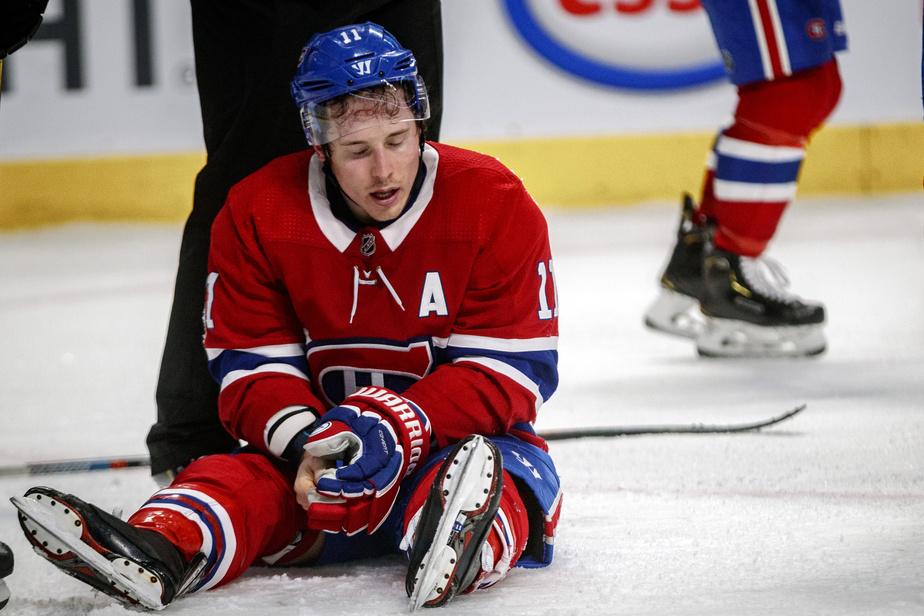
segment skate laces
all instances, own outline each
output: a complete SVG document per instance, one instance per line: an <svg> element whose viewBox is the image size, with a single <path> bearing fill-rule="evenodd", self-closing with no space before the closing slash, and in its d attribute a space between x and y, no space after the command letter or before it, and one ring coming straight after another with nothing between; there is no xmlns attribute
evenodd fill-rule
<svg viewBox="0 0 924 616"><path fill-rule="evenodd" d="M771 299L784 303L794 303L800 300L799 296L788 291L790 281L783 267L778 261L765 257L754 258L741 256L739 261L742 274L750 287L759 293Z"/></svg>

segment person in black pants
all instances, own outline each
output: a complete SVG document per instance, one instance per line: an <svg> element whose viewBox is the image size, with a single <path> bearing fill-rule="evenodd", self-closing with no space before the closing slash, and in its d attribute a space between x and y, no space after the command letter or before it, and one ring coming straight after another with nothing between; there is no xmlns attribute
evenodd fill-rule
<svg viewBox="0 0 924 616"><path fill-rule="evenodd" d="M440 0L353 0L345 3L320 0L192 0L192 24L197 78L207 158L207 162L196 178L192 210L184 227L172 307L156 392L157 420L147 435L152 474L162 483L170 480L177 470L199 456L230 451L239 445L220 424L217 411L218 387L207 371L207 359L202 344L202 320L211 224L222 207L231 186L272 159L304 148L304 133L288 87L299 61L299 52L311 35L351 23L373 21L382 25L413 51L429 92L431 117L426 138L438 141L442 109L442 25Z"/></svg>

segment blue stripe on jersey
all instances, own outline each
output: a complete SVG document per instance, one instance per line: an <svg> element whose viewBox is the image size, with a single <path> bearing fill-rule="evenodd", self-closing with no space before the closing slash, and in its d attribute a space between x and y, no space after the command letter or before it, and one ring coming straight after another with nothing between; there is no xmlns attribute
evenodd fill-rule
<svg viewBox="0 0 924 616"><path fill-rule="evenodd" d="M451 346L444 349L434 348L438 358L437 363L447 363L457 359L482 357L489 358L505 363L520 372L537 386L543 401L547 401L557 388L559 378L557 368L558 354L556 350L517 352L511 352Z"/></svg>
<svg viewBox="0 0 924 616"><path fill-rule="evenodd" d="M767 184L774 183L788 183L796 181L802 161L772 162L753 161L729 156L721 154L717 154L715 173L717 179L732 181Z"/></svg>
<svg viewBox="0 0 924 616"><path fill-rule="evenodd" d="M216 382L221 383L226 375L233 371L242 370L253 370L265 364L286 364L291 366L308 376L307 358L303 355L284 357L268 357L243 351L230 349L224 351L215 358L208 362L209 371Z"/></svg>

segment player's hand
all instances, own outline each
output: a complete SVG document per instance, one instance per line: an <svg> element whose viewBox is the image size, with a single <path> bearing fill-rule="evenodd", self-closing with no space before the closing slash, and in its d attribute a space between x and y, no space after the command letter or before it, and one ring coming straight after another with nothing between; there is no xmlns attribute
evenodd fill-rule
<svg viewBox="0 0 924 616"><path fill-rule="evenodd" d="M338 499L328 499L317 494L316 488L317 480L325 473L333 473L333 468L329 463L322 459L311 455L305 452L297 470L294 486L297 501L306 511L312 503L325 500L333 501Z"/></svg>
<svg viewBox="0 0 924 616"><path fill-rule="evenodd" d="M304 449L309 456L320 459L327 468L316 471L314 491L309 493L317 496L307 497L309 528L352 534L364 529L369 533L376 531L386 519L396 500L402 480L411 474L428 455L431 435L428 418L416 404L387 389L369 386L361 389L344 400L343 404L328 411L321 419L321 424L312 432ZM308 468L317 463L302 461Z"/></svg>

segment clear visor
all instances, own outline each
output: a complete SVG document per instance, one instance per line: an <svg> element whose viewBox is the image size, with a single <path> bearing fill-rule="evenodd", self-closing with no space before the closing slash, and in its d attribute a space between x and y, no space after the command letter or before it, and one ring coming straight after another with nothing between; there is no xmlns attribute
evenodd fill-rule
<svg viewBox="0 0 924 616"><path fill-rule="evenodd" d="M423 80L418 76L415 81L407 81L395 83L384 81L379 85L342 96L319 104L309 103L299 107L303 127L311 145L325 145L352 134L377 126L427 120L430 116L429 101Z"/></svg>

